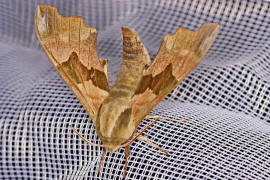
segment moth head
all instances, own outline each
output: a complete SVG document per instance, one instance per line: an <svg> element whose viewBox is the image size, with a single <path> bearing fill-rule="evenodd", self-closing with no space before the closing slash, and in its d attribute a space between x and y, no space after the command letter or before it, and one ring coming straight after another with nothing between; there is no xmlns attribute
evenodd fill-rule
<svg viewBox="0 0 270 180"><path fill-rule="evenodd" d="M105 146L106 151L110 152L114 152L118 150L118 149L122 147L118 145L108 144L104 144L104 148Z"/></svg>
<svg viewBox="0 0 270 180"><path fill-rule="evenodd" d="M103 144L103 146L106 150L106 151L110 152L114 152L123 147L125 147L125 143L126 144L129 142L130 138L129 139L117 141L117 139L112 140L111 138L101 137L101 140ZM131 137L133 137L132 135Z"/></svg>

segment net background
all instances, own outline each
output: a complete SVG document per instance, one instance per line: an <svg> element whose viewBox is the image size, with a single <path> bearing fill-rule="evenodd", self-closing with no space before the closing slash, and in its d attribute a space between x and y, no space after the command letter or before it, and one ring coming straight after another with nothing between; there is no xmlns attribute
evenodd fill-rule
<svg viewBox="0 0 270 180"><path fill-rule="evenodd" d="M97 175L97 169L103 149L87 145L67 127L73 125L90 140L96 143L101 143L96 134L94 126L87 114L69 88L58 74L40 47L34 33L34 12L38 3L45 3L56 6L61 14L66 16L77 15L82 16L87 24L95 27L99 30L98 43L99 57L109 58L109 69L110 85L115 80L120 66L122 47L120 26L125 26L136 29L153 59L165 34L173 32L180 26L195 30L205 21L220 22L220 31L214 44L200 65L164 100L150 113L176 118L189 120L184 124L167 121L159 121L143 134L167 150L171 155L167 156L145 143L137 140L132 145L128 165L127 179L203 179L229 179L270 179L270 125L270 90L270 3L266 1L214 1L209 0L181 1L170 0L132 1L126 0L110 1L63 0L55 1L15 0L14 1L0 1L0 115L1 150L0 173L1 179L27 178L54 179L88 178L99 179L117 179L122 177L124 166L124 153L123 149L113 153L107 153L101 173ZM146 119L139 125L140 130L151 121Z"/></svg>

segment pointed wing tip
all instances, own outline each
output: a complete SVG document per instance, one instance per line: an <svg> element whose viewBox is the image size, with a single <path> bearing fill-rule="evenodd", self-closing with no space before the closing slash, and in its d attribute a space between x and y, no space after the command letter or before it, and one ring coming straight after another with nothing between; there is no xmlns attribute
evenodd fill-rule
<svg viewBox="0 0 270 180"><path fill-rule="evenodd" d="M41 4L43 3L39 4L38 3L36 10L36 12L40 12L42 14L40 14L43 18L44 16L44 12L46 8L54 9L58 12L56 7L46 4Z"/></svg>
<svg viewBox="0 0 270 180"><path fill-rule="evenodd" d="M81 21L83 27L87 28L87 30L88 28L91 34L98 33L98 30L94 27L89 26L85 24L85 22L83 18L79 16L63 16L59 13L57 8L54 6L46 4L41 4L43 3L39 4L38 3L36 10L35 16L35 20L38 21L38 18L43 19L44 19L45 14L47 10L45 9L49 9L51 11L55 11L57 15L62 16L60 17L64 19L66 18L70 18L76 21Z"/></svg>
<svg viewBox="0 0 270 180"><path fill-rule="evenodd" d="M214 32L219 31L220 25L218 22L213 23L209 22L204 22L206 23L203 23L199 29L196 31L202 31L200 30L207 29L207 30L212 32L209 34L212 34Z"/></svg>
<svg viewBox="0 0 270 180"><path fill-rule="evenodd" d="M209 22L204 22L197 30L193 31L183 27L179 27L174 33L170 34L167 35L174 35L178 32L183 31L195 32L194 33L204 28L207 29L212 29L214 30L219 29L220 25L218 22L213 22L215 23Z"/></svg>
<svg viewBox="0 0 270 180"><path fill-rule="evenodd" d="M164 38L167 48L170 49L172 48L173 41L176 37L178 41L176 41L176 42L181 45L177 46L180 48L186 48L188 47L194 50L194 49L199 48L200 44L203 44L203 48L205 48L200 50L205 54L212 44L216 37L219 31L220 26L218 22L213 22L215 23L209 22L204 22L196 31L192 31L188 29L181 27L177 29L174 33L170 34L166 34L165 38Z"/></svg>
<svg viewBox="0 0 270 180"><path fill-rule="evenodd" d="M218 27L219 25L219 23L217 22L207 22L209 21L205 22L200 26L205 26L205 25L209 26Z"/></svg>
<svg viewBox="0 0 270 180"><path fill-rule="evenodd" d="M44 13L43 12L45 11L43 11L45 4L39 4L36 9L36 11L35 15L36 13L35 18L36 20L37 16L39 16L44 17Z"/></svg>
<svg viewBox="0 0 270 180"><path fill-rule="evenodd" d="M37 8L49 8L47 7L52 8L58 9L56 7L48 4L46 4L41 3L37 5Z"/></svg>
<svg viewBox="0 0 270 180"><path fill-rule="evenodd" d="M196 38L194 42L194 49L195 47L197 54L198 52L198 56L203 57L205 56L210 48L214 42L216 38L219 31L219 27L220 27L219 23L215 23L205 22L196 32Z"/></svg>

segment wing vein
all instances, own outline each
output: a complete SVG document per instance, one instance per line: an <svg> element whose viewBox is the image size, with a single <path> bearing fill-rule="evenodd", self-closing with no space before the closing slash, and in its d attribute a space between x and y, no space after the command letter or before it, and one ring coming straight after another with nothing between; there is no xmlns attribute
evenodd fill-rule
<svg viewBox="0 0 270 180"><path fill-rule="evenodd" d="M69 35L68 39L69 43L69 47L70 45L71 34L70 27L71 29L70 24L70 19L67 20L69 20L68 23L69 28L68 29L69 33L68 31Z"/></svg>
<svg viewBox="0 0 270 180"><path fill-rule="evenodd" d="M59 36L57 35L56 22L57 21L56 14L56 9L54 9L54 34L56 45L56 49L58 52L59 42Z"/></svg>
<svg viewBox="0 0 270 180"><path fill-rule="evenodd" d="M54 8L54 16L53 14L54 19L53 22L54 22L53 26L54 34L56 31L56 10Z"/></svg>
<svg viewBox="0 0 270 180"><path fill-rule="evenodd" d="M87 67L91 66L90 65L90 59L89 61L90 53L91 41L89 40L89 45L88 54L88 58ZM90 39L91 34L91 30L89 30L89 39Z"/></svg>
<svg viewBox="0 0 270 180"><path fill-rule="evenodd" d="M49 35L48 24L48 6L46 6L45 13L46 11L45 16L45 23L46 25L45 24L46 30L46 31Z"/></svg>
<svg viewBox="0 0 270 180"><path fill-rule="evenodd" d="M81 34L80 36L81 30L81 20L79 23L79 35L78 33L79 39L78 45L79 51L79 58L80 56L80 40Z"/></svg>

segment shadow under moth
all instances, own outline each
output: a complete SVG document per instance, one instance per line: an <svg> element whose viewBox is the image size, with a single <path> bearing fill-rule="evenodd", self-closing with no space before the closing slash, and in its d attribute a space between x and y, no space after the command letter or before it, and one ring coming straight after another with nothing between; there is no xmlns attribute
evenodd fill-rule
<svg viewBox="0 0 270 180"><path fill-rule="evenodd" d="M129 154L129 145L137 139L144 141L158 148L167 154L167 151L158 146L142 135L144 131L160 119L174 120L180 122L184 121L158 116L146 116L150 111L169 93L198 65L205 55L213 43L217 35L219 28L219 24L215 23L205 22L198 30L193 31L183 28L177 29L175 33L166 35L163 40L159 50L153 62L151 62L148 52L135 30L123 27L122 32L123 45L122 60L119 74L113 86L109 89L107 68L108 60L99 58L96 47L97 39L97 31L95 28L86 26L82 18L74 16L68 17L64 17L60 15L55 7L49 5L41 4L36 8L35 19L35 26L37 37L43 49L59 73L72 90L89 115L96 128L97 133L103 144L93 144L85 138L75 129L71 127L84 141L90 144L103 147L103 153L98 171L101 169L106 151L113 152L123 147L125 148L125 169L122 175L125 177L127 169L127 161ZM140 122L146 118L151 118L155 119L140 132L136 134L136 130Z"/></svg>

